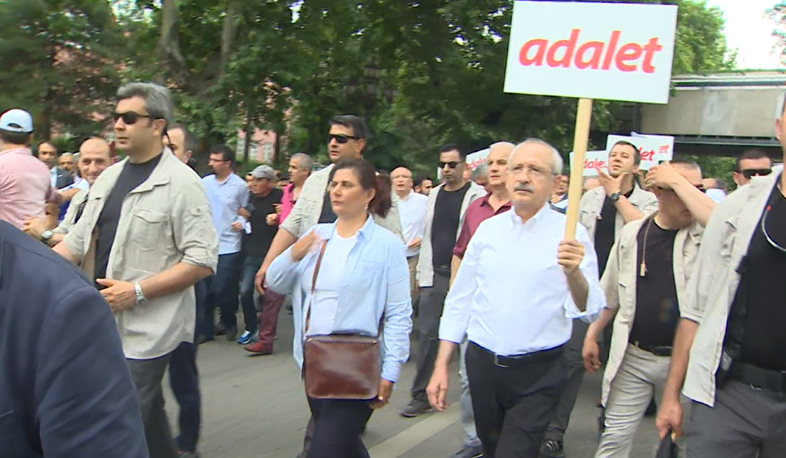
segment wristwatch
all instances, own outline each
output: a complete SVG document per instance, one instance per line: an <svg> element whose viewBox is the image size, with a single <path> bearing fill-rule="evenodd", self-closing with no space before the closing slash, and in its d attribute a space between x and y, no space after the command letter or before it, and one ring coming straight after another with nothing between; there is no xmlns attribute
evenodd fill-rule
<svg viewBox="0 0 786 458"><path fill-rule="evenodd" d="M54 234L52 230L47 230L41 233L40 239L42 242L47 243L51 240Z"/></svg>
<svg viewBox="0 0 786 458"><path fill-rule="evenodd" d="M612 193L609 197L610 200L615 203L621 198L621 193L619 192L614 192L616 193Z"/></svg>
<svg viewBox="0 0 786 458"><path fill-rule="evenodd" d="M144 295L140 285L139 282L134 282L134 289L136 297L135 300L135 305L138 305L143 303L147 301L147 300Z"/></svg>

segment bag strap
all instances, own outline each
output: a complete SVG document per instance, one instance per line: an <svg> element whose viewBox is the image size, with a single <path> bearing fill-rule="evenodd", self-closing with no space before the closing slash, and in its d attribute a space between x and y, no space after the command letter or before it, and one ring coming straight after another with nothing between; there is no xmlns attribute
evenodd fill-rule
<svg viewBox="0 0 786 458"><path fill-rule="evenodd" d="M319 272L326 248L328 240L324 240L322 244L317 260L312 278L311 288L307 312L302 334L302 338L305 340L307 330L310 324L311 309L312 307L316 284ZM384 326L385 314L383 312L378 325L378 329L377 339L381 336Z"/></svg>
<svg viewBox="0 0 786 458"><path fill-rule="evenodd" d="M302 338L305 339L308 328L310 323L311 309L314 294L319 271L321 266L322 261L326 250L327 240L322 242L322 243L315 267L314 272L312 278L311 289L308 306L306 318L303 329Z"/></svg>

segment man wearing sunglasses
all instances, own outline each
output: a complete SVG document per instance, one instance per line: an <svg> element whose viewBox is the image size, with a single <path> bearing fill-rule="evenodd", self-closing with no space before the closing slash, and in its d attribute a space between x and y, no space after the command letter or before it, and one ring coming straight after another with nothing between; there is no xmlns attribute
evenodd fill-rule
<svg viewBox="0 0 786 458"><path fill-rule="evenodd" d="M786 312L783 282L786 263L786 181L783 174L757 177L728 196L713 212L704 234L675 340L670 371L656 424L662 437L672 431L680 435L684 430L680 391L692 401L688 424L685 428L687 458L717 457L742 458L786 456L786 331ZM786 156L786 121L783 108L776 124L776 133Z"/></svg>
<svg viewBox="0 0 786 458"><path fill-rule="evenodd" d="M313 173L306 179L298 199L289 215L280 226L263 262L255 278L255 285L259 293L264 294L264 281L267 270L275 258L282 253L317 223L333 223L337 218L333 211L328 190L328 180L334 163L342 158L361 159L366 144L367 130L364 120L354 115L339 115L330 120L327 140L328 152L331 161L331 165ZM394 233L403 241L404 239L398 211L398 197L393 193L393 205L385 218L374 215L376 223ZM307 428L303 451L300 456L305 457L308 453L313 425L313 417Z"/></svg>
<svg viewBox="0 0 786 458"><path fill-rule="evenodd" d="M639 424L654 395L661 393L666 379L675 330L686 301L687 286L700 245L702 232L715 205L703 191L701 171L696 163L674 161L652 168L647 175L658 201L658 211L653 215L625 225L610 254L608 264L600 284L604 290L607 301L599 319L589 326L585 339L582 355L586 370L593 373L600 368L600 354L597 339L610 321L614 318L614 329L609 358L603 380L602 403L605 408L605 422L596 457L628 456Z"/></svg>
<svg viewBox="0 0 786 458"><path fill-rule="evenodd" d="M116 148L127 157L103 172L92 187L82 217L54 250L67 259L81 266L87 276L94 281L115 316L118 331L140 404L150 458L175 458L178 454L170 433L161 383L172 353L183 342L193 342L196 306L193 284L213 273L217 263L217 237L211 221L209 204L199 177L164 145L165 132L172 118L172 105L169 90L153 83L132 83L119 88L113 117Z"/></svg>
<svg viewBox="0 0 786 458"><path fill-rule="evenodd" d="M744 152L743 154L737 157L733 174L733 179L738 187L749 184L753 177L758 176L768 176L772 171L772 161L764 151L757 149L753 149Z"/></svg>
<svg viewBox="0 0 786 458"><path fill-rule="evenodd" d="M464 172L467 167L465 161L466 157L457 145L445 145L440 149L438 163L444 182L433 189L429 195L421 248L417 267L418 281L420 287L419 314L415 324L415 336L419 343L415 357L417 370L411 391L411 402L400 411L401 416L409 418L415 417L432 410L426 391L435 363L439 346L439 325L445 300L450 284L451 264L455 245L462 227L467 209L474 200L481 198L487 194L484 188L464 178Z"/></svg>

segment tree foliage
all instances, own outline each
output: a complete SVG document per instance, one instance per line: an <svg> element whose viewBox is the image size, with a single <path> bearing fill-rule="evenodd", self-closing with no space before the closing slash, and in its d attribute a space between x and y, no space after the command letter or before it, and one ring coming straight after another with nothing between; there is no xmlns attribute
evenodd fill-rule
<svg viewBox="0 0 786 458"><path fill-rule="evenodd" d="M38 133L42 137L48 137L51 129L59 126L75 135L95 132L103 127L97 123L94 114L106 114L108 108L104 102L110 99L118 83L116 59L112 51L120 36L110 6L107 2L87 0L26 0L18 1L0 2L0 85L0 109L4 110L11 107L23 107L34 115Z"/></svg>
<svg viewBox="0 0 786 458"><path fill-rule="evenodd" d="M407 162L423 171L431 170L435 150L441 143L456 142L469 152L500 140L517 141L529 136L545 138L566 152L571 146L576 100L563 98L504 94L503 85L513 0L435 0L427 1L339 0L115 0L110 2L82 0L31 0L0 5L0 21L10 23L0 29L0 57L17 59L0 78L4 87L19 87L19 91L3 91L22 101L42 101L54 120L62 113L65 129L77 129L77 122L66 117L91 107L90 101L107 101L120 80L154 80L170 86L176 98L178 120L186 123L205 143L232 140L239 129L268 128L287 140L280 145L284 155L303 150L320 157L324 152L326 122L337 113L354 113L366 119L372 132L366 156L380 168ZM705 72L733 67L733 57L727 53L720 11L699 0L680 0L674 73ZM623 132L630 129L630 105L611 102L595 102L592 127L599 132ZM45 49L57 49L55 42L79 51L87 62L74 68L78 76L47 65ZM33 85L5 86L30 68L46 68L46 77ZM25 33L13 40L9 16L30 17ZM0 98L0 109L11 103ZM47 30L43 37L35 31Z"/></svg>

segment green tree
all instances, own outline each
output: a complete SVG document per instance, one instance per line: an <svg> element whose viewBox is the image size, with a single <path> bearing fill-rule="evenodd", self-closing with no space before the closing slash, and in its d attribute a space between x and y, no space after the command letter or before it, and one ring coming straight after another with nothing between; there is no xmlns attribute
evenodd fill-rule
<svg viewBox="0 0 786 458"><path fill-rule="evenodd" d="M119 39L109 2L88 0L26 0L18 1L0 2L0 85L0 111L13 107L22 107L34 115L36 130L40 137L49 137L52 130L73 135L96 134L106 126L96 121L109 112L108 104L118 84L117 67L114 51Z"/></svg>

